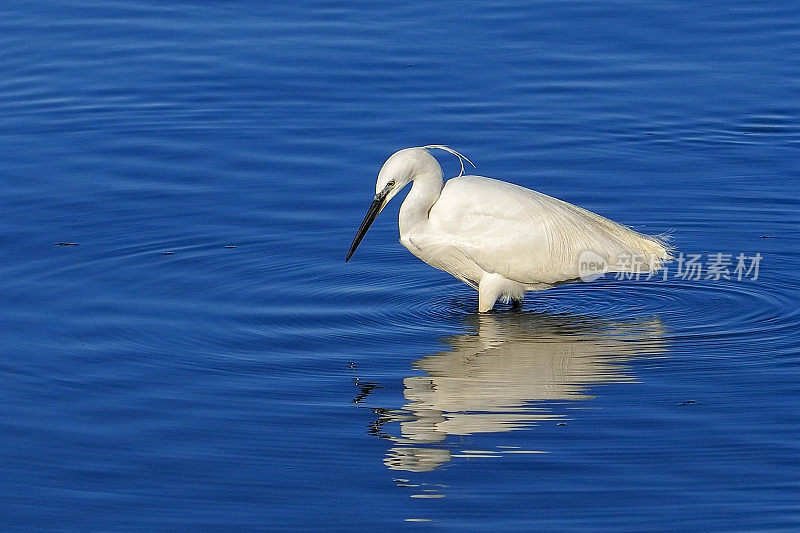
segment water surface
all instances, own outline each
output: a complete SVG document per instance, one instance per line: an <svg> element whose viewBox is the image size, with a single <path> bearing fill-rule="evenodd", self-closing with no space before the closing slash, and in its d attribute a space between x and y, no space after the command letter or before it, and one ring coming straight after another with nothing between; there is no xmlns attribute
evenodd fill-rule
<svg viewBox="0 0 800 533"><path fill-rule="evenodd" d="M503 2L382 5L334 0L308 3L6 2L0 20L0 376L0 520L6 530L143 530L240 529L357 530L423 528L458 530L795 530L800 528L800 337L799 157L800 153L800 10L792 2ZM399 148L434 143L450 144L478 164L476 172L534 188L650 233L669 233L678 252L698 255L706 268L713 253L731 254L728 278L681 276L673 262L664 277L568 285L527 297L523 311L477 316L474 291L417 261L397 242L397 201L385 209L349 264L342 261L372 195L375 175L385 158ZM757 276L735 274L738 255L761 258ZM458 172L455 160L440 158L448 177Z"/></svg>

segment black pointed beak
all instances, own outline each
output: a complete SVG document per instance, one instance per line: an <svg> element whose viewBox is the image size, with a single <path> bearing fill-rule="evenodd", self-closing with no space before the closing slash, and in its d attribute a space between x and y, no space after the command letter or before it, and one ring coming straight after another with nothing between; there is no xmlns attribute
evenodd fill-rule
<svg viewBox="0 0 800 533"><path fill-rule="evenodd" d="M370 227L385 203L388 192L388 187L374 196L374 199L369 208L366 215L357 232L346 257L345 261L348 262Z"/></svg>

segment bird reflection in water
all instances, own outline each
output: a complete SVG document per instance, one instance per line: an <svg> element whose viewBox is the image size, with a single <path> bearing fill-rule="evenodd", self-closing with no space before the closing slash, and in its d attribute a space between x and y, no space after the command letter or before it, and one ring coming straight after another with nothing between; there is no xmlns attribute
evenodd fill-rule
<svg viewBox="0 0 800 533"><path fill-rule="evenodd" d="M568 315L512 313L470 316L468 325L473 332L444 339L447 350L418 359L413 366L425 374L404 378L404 395L408 403L400 410L375 409L378 418L370 425L369 433L392 441L397 445L390 449L384 462L389 469L420 472L432 470L452 459L451 451L442 443L451 435L455 436L512 431L529 427L541 421L564 419L552 402L579 401L592 398L588 389L597 384L630 382L636 379L625 362L635 357L657 355L664 352L663 326L657 318L620 322Z"/></svg>

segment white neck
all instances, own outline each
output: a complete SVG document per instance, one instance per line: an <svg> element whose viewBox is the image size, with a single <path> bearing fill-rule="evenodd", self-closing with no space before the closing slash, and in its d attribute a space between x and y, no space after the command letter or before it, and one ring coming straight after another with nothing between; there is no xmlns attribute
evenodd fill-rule
<svg viewBox="0 0 800 533"><path fill-rule="evenodd" d="M437 164L435 169L431 168L414 176L412 188L402 204L399 213L399 228L401 236L406 235L414 230L417 225L427 223L430 209L440 196L443 186L443 182L441 169Z"/></svg>

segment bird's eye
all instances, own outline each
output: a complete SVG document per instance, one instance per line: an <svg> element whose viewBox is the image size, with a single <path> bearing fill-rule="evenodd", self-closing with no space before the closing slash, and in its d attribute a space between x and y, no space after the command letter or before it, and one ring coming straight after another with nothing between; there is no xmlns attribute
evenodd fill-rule
<svg viewBox="0 0 800 533"><path fill-rule="evenodd" d="M387 186L390 187L394 187L395 185L395 181L396 180L392 179L388 181Z"/></svg>

